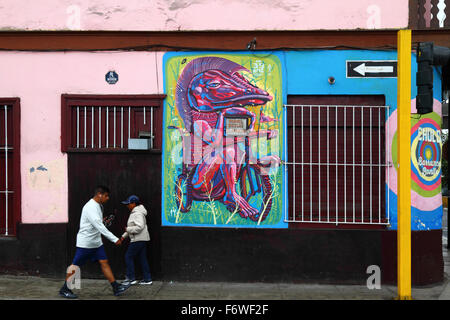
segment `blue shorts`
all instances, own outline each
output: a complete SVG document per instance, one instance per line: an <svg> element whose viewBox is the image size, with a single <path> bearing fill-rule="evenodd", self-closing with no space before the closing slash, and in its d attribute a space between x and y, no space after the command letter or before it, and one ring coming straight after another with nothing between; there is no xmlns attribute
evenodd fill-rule
<svg viewBox="0 0 450 320"><path fill-rule="evenodd" d="M81 266L90 260L90 261L107 260L107 257L104 248L103 244L102 246L101 246L97 248L83 248L77 247L76 250L75 256L72 263L74 265Z"/></svg>

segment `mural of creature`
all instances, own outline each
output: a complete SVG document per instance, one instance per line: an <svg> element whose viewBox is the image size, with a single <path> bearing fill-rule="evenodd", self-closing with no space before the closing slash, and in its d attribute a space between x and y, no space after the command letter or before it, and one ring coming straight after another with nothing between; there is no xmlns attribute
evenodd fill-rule
<svg viewBox="0 0 450 320"><path fill-rule="evenodd" d="M221 201L230 212L238 212L242 218L258 221L263 221L271 209L272 197L271 193L272 187L270 179L264 171L268 167L279 166L280 158L276 155L266 155L255 160L250 147L251 140L263 136L269 140L277 136L277 130L255 130L256 115L244 107L264 105L273 98L269 93L250 83L240 72L251 72L237 63L221 57L200 57L189 62L177 80L176 91L176 106L185 128L172 126L168 129L178 129L184 139L183 148L183 170L177 179L175 189L177 204L182 212L188 212L193 201ZM251 196L263 192L261 207L256 208L248 203ZM260 113L260 122L277 121Z"/></svg>

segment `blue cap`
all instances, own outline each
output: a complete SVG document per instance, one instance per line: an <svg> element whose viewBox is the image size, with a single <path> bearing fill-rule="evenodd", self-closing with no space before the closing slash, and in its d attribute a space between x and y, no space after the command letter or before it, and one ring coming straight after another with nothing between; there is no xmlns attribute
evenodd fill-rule
<svg viewBox="0 0 450 320"><path fill-rule="evenodd" d="M136 204L140 203L140 202L139 198L135 195L130 195L132 196L129 196L126 200L121 202L123 204L127 205L131 203L136 203Z"/></svg>

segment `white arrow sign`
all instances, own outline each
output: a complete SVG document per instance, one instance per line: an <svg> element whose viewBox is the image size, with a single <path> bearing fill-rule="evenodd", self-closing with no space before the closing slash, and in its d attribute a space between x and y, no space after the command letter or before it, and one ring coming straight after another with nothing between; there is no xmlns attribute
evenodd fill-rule
<svg viewBox="0 0 450 320"><path fill-rule="evenodd" d="M363 76L365 76L366 73L392 73L394 70L393 66L366 66L365 63L363 63L361 64L353 69L353 70L357 72Z"/></svg>

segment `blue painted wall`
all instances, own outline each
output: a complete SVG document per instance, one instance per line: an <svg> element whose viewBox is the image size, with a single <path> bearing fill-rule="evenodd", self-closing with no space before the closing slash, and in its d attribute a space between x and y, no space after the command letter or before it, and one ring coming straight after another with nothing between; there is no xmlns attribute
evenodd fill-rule
<svg viewBox="0 0 450 320"><path fill-rule="evenodd" d="M346 60L397 60L397 51L349 50L310 50L312 51L285 52L281 54L285 59L284 77L287 95L368 95L381 94L385 96L386 105L390 106L390 116L397 108L397 78L346 78ZM433 211L422 211L416 208L411 207L411 226L412 230L442 229L442 205ZM389 192L389 205L390 229L397 229L397 194ZM415 98L417 93L416 82L417 63L415 54L411 55L411 99ZM441 75L439 69L434 69L434 98L441 102ZM336 79L335 84L331 85L327 82L330 75Z"/></svg>

